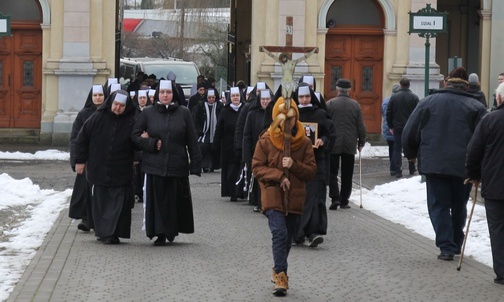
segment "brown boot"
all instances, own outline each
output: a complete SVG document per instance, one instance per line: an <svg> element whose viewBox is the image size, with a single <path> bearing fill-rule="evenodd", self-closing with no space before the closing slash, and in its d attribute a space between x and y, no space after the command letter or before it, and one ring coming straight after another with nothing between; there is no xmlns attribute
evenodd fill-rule
<svg viewBox="0 0 504 302"><path fill-rule="evenodd" d="M285 272L281 272L275 275L275 287L273 291L273 295L278 296L286 296L287 292L288 284L288 280L286 275Z"/></svg>

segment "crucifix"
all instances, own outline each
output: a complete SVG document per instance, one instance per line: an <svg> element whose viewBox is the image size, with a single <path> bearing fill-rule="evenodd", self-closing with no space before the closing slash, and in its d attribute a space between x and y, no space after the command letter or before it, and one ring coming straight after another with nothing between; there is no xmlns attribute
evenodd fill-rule
<svg viewBox="0 0 504 302"><path fill-rule="evenodd" d="M284 127L283 131L284 135L284 157L290 157L290 139L292 136L292 130L290 124L284 121L290 116L291 98L292 93L296 87L296 83L293 79L296 64L308 58L314 53L318 53L318 47L293 47L293 16L286 16L286 46L260 46L260 51L265 53L281 65L283 76L281 84L282 86L282 94L284 101L280 108L283 115L279 115L276 119L284 117L282 121L278 120L273 121L272 125L278 126L280 122L284 122ZM288 191L284 192L283 206L285 214L288 215ZM304 55L296 60L292 60L292 53L303 53ZM289 170L285 168L284 171L284 175L289 179ZM273 52L280 52L279 56L274 55Z"/></svg>

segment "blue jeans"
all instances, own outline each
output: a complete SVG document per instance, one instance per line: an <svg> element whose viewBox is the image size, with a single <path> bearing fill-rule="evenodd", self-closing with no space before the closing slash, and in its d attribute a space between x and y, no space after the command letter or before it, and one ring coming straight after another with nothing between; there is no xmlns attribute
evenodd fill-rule
<svg viewBox="0 0 504 302"><path fill-rule="evenodd" d="M460 253L464 238L463 229L465 225L467 216L467 203L471 189L471 184L464 185L464 179L458 177L442 175L426 175L428 212L436 235L436 246L440 248L441 253L446 254L456 254Z"/></svg>
<svg viewBox="0 0 504 302"><path fill-rule="evenodd" d="M267 216L270 230L272 234L272 247L274 263L274 269L276 273L285 272L287 275L287 269L288 267L287 260L290 250L296 227L301 215L289 213L287 216L282 212L274 210L268 210L264 213Z"/></svg>

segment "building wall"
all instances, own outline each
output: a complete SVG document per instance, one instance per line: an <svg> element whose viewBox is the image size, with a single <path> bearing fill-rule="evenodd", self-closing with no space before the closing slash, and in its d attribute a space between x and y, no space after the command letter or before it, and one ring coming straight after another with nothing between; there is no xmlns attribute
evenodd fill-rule
<svg viewBox="0 0 504 302"><path fill-rule="evenodd" d="M49 6L51 16L55 16L49 22L42 25L43 35L43 75L42 118L40 136L41 143L56 145L68 145L72 124L78 112L82 107L92 84L103 84L109 76L113 76L113 72L115 64L115 1L87 0L77 0L49 1L39 0Z"/></svg>

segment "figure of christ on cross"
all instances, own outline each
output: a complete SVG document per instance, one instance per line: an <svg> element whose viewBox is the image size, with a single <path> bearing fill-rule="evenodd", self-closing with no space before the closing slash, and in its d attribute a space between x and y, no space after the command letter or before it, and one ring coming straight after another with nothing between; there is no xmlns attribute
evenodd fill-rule
<svg viewBox="0 0 504 302"><path fill-rule="evenodd" d="M293 80L294 71L296 64L307 59L314 53L318 53L318 47L310 48L287 47L276 47L260 46L260 51L265 53L272 58L281 65L283 74L282 83L282 95L286 100L291 98L291 95L295 88L296 84ZM309 51L299 58L295 60L291 60L287 52L282 52L278 57L271 52L279 49L280 51L284 50L283 48L287 51L291 50L293 52L302 52Z"/></svg>

